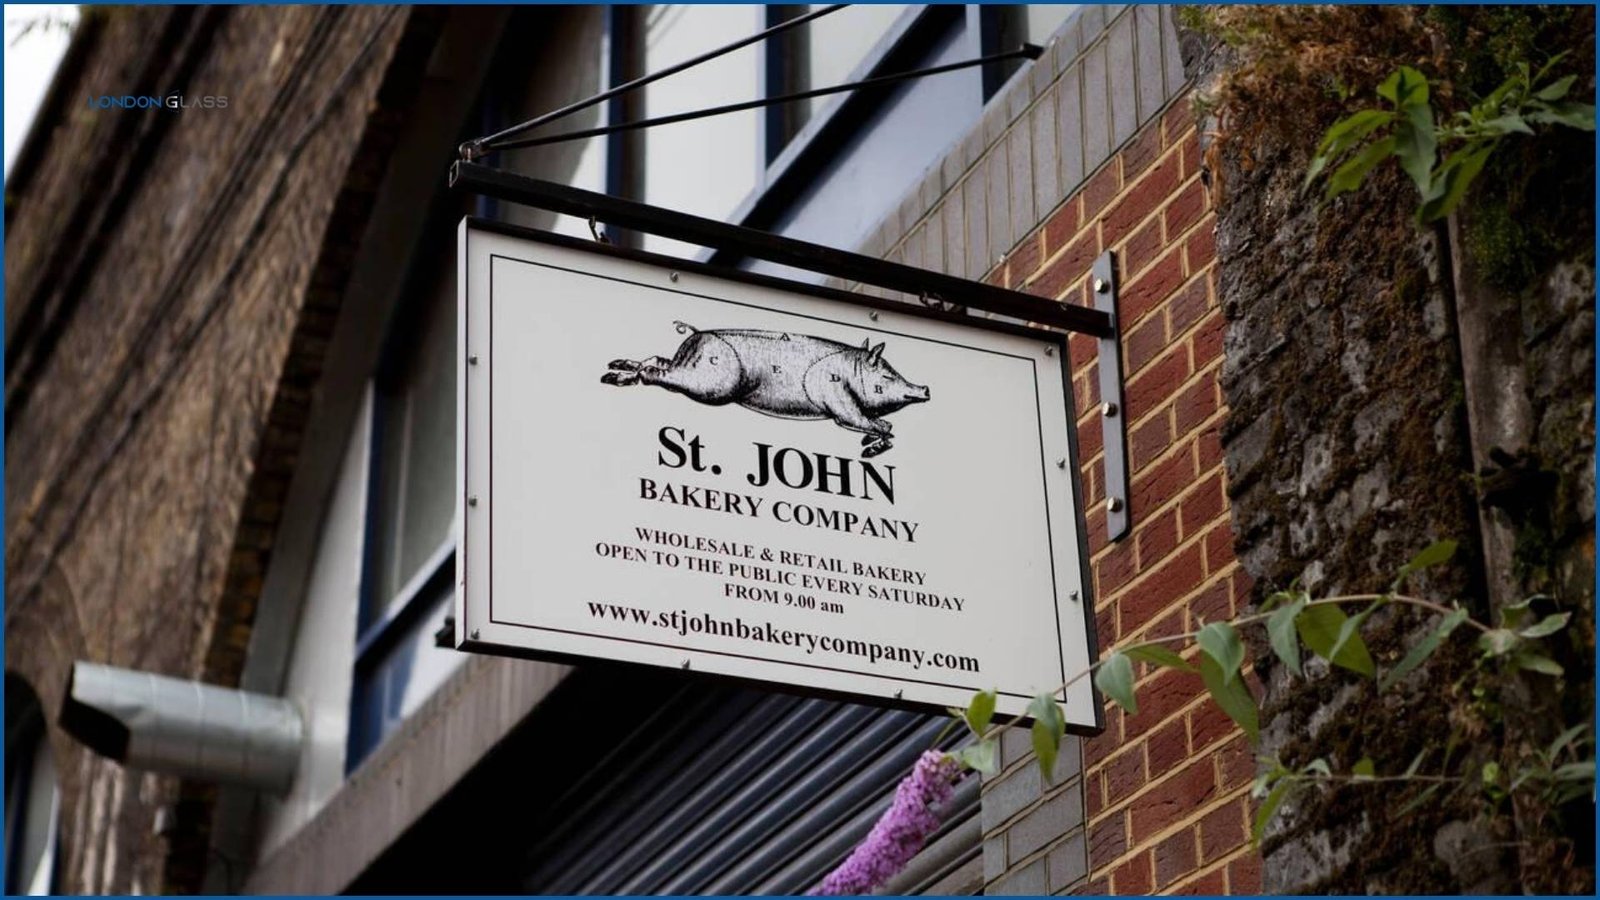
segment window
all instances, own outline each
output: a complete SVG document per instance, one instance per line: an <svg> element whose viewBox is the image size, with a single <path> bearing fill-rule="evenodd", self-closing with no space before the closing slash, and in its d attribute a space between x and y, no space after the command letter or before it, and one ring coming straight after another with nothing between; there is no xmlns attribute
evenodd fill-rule
<svg viewBox="0 0 1600 900"><path fill-rule="evenodd" d="M456 357L455 277L453 260L435 256L430 276L413 281L424 288L402 302L372 383L366 538L362 571L347 766L352 769L461 665L466 657L434 639L452 610L456 519L455 475Z"/></svg>
<svg viewBox="0 0 1600 900"><path fill-rule="evenodd" d="M19 677L8 672L5 681L6 726L5 739L5 836L6 842L5 893L9 895L42 895L54 893L60 794L42 711L36 693Z"/></svg>
<svg viewBox="0 0 1600 900"><path fill-rule="evenodd" d="M363 546L345 769L350 772L464 663L467 656L453 649L454 564L457 529L456 462L456 280L453 253L422 249L393 315L370 389ZM599 92L609 81L608 10L593 6L525 8L510 13L468 134L455 142L495 131ZM616 191L608 153L625 145L592 138L510 151L492 164L523 174L589 189ZM514 205L483 204L477 213L528 226L587 237L587 222ZM419 248L451 248L455 225L469 209L458 196L439 197ZM595 127L612 111L603 104L561 120L536 134L550 134Z"/></svg>
<svg viewBox="0 0 1600 900"><path fill-rule="evenodd" d="M761 112L752 110L648 129L645 135L643 199L651 204L716 219L726 218L757 185L761 167L758 157ZM643 58L645 72L654 72L753 34L765 28L763 7L701 5L655 5L644 9ZM759 96L759 53L751 46L650 84L644 90L644 115L654 117L754 99ZM656 235L643 238L646 250L684 255L695 250Z"/></svg>
<svg viewBox="0 0 1600 900"><path fill-rule="evenodd" d="M858 70L909 6L904 4L874 4L854 6L812 21L803 27L807 32L805 42L803 84L795 89L800 90L838 85L855 79ZM838 100L838 95L808 100L806 115L807 120L829 102ZM819 5L810 5L801 8L811 12L823 7Z"/></svg>
<svg viewBox="0 0 1600 900"><path fill-rule="evenodd" d="M501 52L487 81L481 105L482 133L491 133L600 92L607 86L607 10L594 6L520 10L513 12L501 43ZM608 192L616 190L607 181L607 138L597 137L509 151L491 164L513 171L590 190ZM495 217L508 222L581 237L590 236L586 223L574 218L507 204L492 211ZM573 114L523 137L533 137L594 128L606 124L608 108L604 103Z"/></svg>

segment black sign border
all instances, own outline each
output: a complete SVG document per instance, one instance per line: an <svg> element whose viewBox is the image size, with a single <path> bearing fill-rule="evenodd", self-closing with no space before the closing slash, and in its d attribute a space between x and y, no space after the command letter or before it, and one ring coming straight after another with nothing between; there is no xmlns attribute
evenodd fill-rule
<svg viewBox="0 0 1600 900"><path fill-rule="evenodd" d="M718 279L799 294L861 308L882 310L961 326L1039 340L1055 346L1062 362L1063 394L1067 407L1068 465L1073 478L1081 479L1077 426L1067 334L1033 326L975 317L936 308L902 303L801 282L596 242L469 215L461 221L467 238L472 231L505 236L589 254L659 267L665 270L695 273ZM466 633L466 553L457 552L457 589L461 591L463 615L457 625L457 646L459 650L569 664L602 664L647 672L665 667L511 646L473 638ZM690 669L685 672L693 676L805 696L817 696L880 707L944 713L944 705L806 686ZM967 686L805 663L793 663L768 657L684 647L664 643L497 620L492 615L492 584L489 622L498 625L553 632L767 662L772 662L900 682L954 688ZM1074 491L1082 608L1088 660L1095 661L1099 654L1094 611L1095 605L1083 501L1082 480ZM707 299L736 303L724 298L495 254L491 257ZM1094 726L1068 725L1067 732L1091 737L1105 731L1104 699L1091 680ZM1059 657L1065 679L1060 623L1062 601L1057 584L1055 600ZM468 296L469 267L464 259L457 261L463 300ZM492 362L491 358L489 398L492 406ZM492 568L493 541L491 525L490 562ZM463 330L463 346L467 345L467 325ZM1040 402L1035 375L1036 406ZM466 509L466 496L457 499ZM1046 537L1053 547L1053 531ZM1008 697L1030 696L1007 692ZM1055 302L1041 297L1040 304ZM464 239L460 245L464 250L469 243ZM470 323L470 316L463 316L463 323ZM492 494L492 453L490 479Z"/></svg>

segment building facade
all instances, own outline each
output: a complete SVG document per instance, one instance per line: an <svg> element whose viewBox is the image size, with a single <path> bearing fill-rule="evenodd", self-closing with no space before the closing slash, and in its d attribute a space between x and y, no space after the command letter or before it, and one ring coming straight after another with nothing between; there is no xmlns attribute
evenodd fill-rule
<svg viewBox="0 0 1600 900"><path fill-rule="evenodd" d="M465 655L450 648L455 542L455 225L467 214L597 239L596 225L449 191L444 176L461 143L750 35L807 7L134 7L86 16L6 189L6 522L7 820L9 888L78 892L805 893L863 837L918 754L940 735L941 717L733 687L674 673ZM1043 55L762 110L497 154L494 166L1067 302L1092 305L1091 263L1111 250L1119 272L1133 533L1107 544L1095 341L1074 335L1070 347L1099 646L1188 631L1249 606L1256 584L1238 559L1229 485L1241 468L1223 385L1227 359L1211 167L1193 107L1195 42L1168 6L891 6L856 6L571 117L556 129L576 130L975 58L1031 41ZM1108 708L1104 734L1068 740L1053 779L1042 779L1023 734L1009 731L999 774L960 783L941 830L889 890L898 893L1252 893L1262 889L1262 858L1250 842L1255 751L1192 675L1141 671L1139 714ZM74 661L96 662L290 699L306 729L294 783L281 793L134 771L89 752L54 724ZM612 228L607 242L817 282L820 277ZM106 109L94 96L174 92L228 100L224 108ZM832 279L828 286L915 304L919 299Z"/></svg>

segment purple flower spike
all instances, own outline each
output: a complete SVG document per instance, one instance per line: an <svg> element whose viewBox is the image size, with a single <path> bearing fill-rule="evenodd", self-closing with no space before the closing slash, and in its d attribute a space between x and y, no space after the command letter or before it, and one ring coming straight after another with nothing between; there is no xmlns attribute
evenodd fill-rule
<svg viewBox="0 0 1600 900"><path fill-rule="evenodd" d="M865 839L838 868L829 874L810 894L825 896L861 895L869 893L881 886L908 864L940 824L940 818L931 808L950 800L959 765L940 751L930 750L921 756L910 774L898 784L893 802Z"/></svg>

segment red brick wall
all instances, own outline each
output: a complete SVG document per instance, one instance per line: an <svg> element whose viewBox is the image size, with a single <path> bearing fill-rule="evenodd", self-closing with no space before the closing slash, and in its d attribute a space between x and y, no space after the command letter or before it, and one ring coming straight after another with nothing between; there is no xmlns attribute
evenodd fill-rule
<svg viewBox="0 0 1600 900"><path fill-rule="evenodd" d="M1071 346L1100 647L1180 632L1235 614L1251 587L1234 557L1219 433L1224 414L1219 383L1223 330L1214 274L1214 211L1200 175L1200 148L1187 94L1133 138L1012 253L991 279L1029 292L1091 305L1087 282L1091 261L1107 248L1117 253L1132 485L1133 534L1113 545L1106 543L1101 430L1095 340L1074 335ZM1260 890L1260 859L1248 842L1254 755L1242 733L1209 701L1196 674L1140 670L1138 716L1108 705L1106 733L1083 744L1090 875L1081 893L1252 893Z"/></svg>

